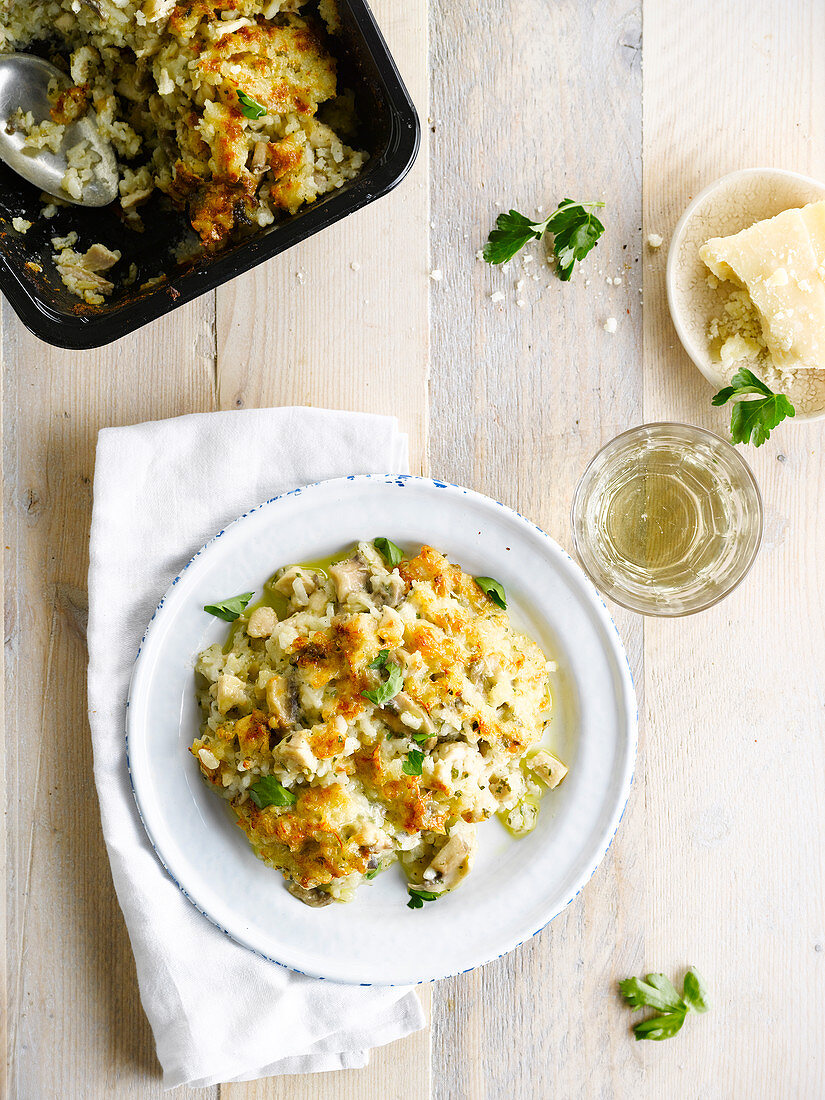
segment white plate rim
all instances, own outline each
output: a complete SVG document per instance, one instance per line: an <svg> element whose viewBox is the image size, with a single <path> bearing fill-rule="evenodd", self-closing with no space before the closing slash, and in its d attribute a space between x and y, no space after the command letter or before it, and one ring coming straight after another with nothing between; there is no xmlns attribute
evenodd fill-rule
<svg viewBox="0 0 825 1100"><path fill-rule="evenodd" d="M168 876L195 909L228 938L264 960L299 974L337 983L365 986L394 986L419 985L470 972L509 953L541 932L572 903L594 875L610 847L626 811L633 783L638 745L638 704L627 654L616 626L601 596L581 566L543 529L512 508L477 491L439 479L409 474L371 473L326 479L292 489L256 504L224 526L196 551L170 583L154 611L144 632L133 663L126 703L125 730L126 767L137 813L156 857ZM624 765L608 819L598 844L593 847L588 861L565 898L529 933L506 943L499 952L480 959L471 966L423 977L385 981L356 982L311 970L302 970L282 959L273 958L246 940L239 930L230 930L212 916L185 887L180 874L169 865L142 811L130 755L131 702L141 679L141 657L151 643L158 628L158 618L182 577L218 539L252 515L285 499L330 486L368 482L403 485L409 483L457 493L469 497L483 507L493 507L502 511L511 522L541 536L552 555L572 569L604 631L620 682L626 745Z"/></svg>

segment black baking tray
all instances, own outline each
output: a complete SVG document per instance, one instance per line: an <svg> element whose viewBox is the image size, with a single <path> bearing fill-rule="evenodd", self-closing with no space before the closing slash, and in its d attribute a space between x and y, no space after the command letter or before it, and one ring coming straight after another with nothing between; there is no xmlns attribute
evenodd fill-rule
<svg viewBox="0 0 825 1100"><path fill-rule="evenodd" d="M359 176L313 204L233 244L219 254L177 263L174 250L191 232L184 216L173 211L163 197L156 194L141 211L146 229L140 234L125 227L113 209L88 209L75 206L60 207L52 219L43 219L40 193L0 162L0 288L24 324L40 339L63 348L87 349L110 343L258 265L391 191L410 170L420 146L420 125L417 113L373 16L364 0L341 0L342 32L334 41L339 67L339 90L350 87L355 93L359 133L348 143L371 154ZM118 286L102 306L89 305L66 290L54 265L51 238L64 236L72 230L78 232L78 251L98 241L123 253L114 273L124 274L133 262L139 271L132 287ZM20 216L34 223L24 236L12 229L12 219ZM161 284L141 291L141 284L165 275ZM29 262L41 267L40 273L25 265Z"/></svg>

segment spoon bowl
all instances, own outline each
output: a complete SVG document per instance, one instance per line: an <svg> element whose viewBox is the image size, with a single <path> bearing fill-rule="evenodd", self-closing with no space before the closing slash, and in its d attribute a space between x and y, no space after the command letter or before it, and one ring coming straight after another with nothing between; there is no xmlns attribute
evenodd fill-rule
<svg viewBox="0 0 825 1100"><path fill-rule="evenodd" d="M93 118L84 117L66 126L62 141L56 152L46 149L34 150L26 146L26 135L14 127L14 119L18 109L31 114L36 123L51 120L49 88L54 81L61 88L69 87L71 83L68 77L50 63L33 55L18 53L0 56L0 159L26 180L47 194L68 203L91 207L102 207L112 202L118 195L118 174L116 158L110 144L103 138ZM93 177L84 184L80 198L73 197L61 185L69 167L68 152L82 142L86 142L96 162Z"/></svg>

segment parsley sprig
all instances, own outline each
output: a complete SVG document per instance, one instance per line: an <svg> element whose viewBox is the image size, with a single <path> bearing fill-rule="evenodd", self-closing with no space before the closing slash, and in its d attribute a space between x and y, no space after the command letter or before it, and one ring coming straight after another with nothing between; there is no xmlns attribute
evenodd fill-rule
<svg viewBox="0 0 825 1100"><path fill-rule="evenodd" d="M582 203L565 198L554 212L543 221L534 222L514 209L499 215L482 253L485 260L492 264L506 263L531 240L539 240L547 233L553 234L553 251L556 262L556 272L562 281L570 280L575 262L583 260L604 233L604 226L592 211L604 207L604 202Z"/></svg>
<svg viewBox="0 0 825 1100"><path fill-rule="evenodd" d="M388 672L388 678L376 688L371 690L362 692L362 695L376 706L382 707L396 696L402 689L404 682L404 673L399 665L385 660L382 665ZM374 663L369 667L375 667Z"/></svg>
<svg viewBox="0 0 825 1100"><path fill-rule="evenodd" d="M255 593L249 592L236 596L232 597L219 603L210 605L205 605L203 610L227 622L234 622L246 608Z"/></svg>
<svg viewBox="0 0 825 1100"><path fill-rule="evenodd" d="M700 975L691 967L685 975L681 997L672 983L665 975L658 973L647 974L646 979L632 977L619 982L620 992L630 1006L635 1009L649 1007L658 1010L658 1014L649 1017L636 1024L633 1029L636 1040L663 1040L673 1037L681 1028L689 1012L703 1013L708 1010L707 993Z"/></svg>
<svg viewBox="0 0 825 1100"><path fill-rule="evenodd" d="M287 788L274 776L268 775L261 777L259 781L249 788L249 796L260 810L269 806L284 807L294 805L297 800L296 794Z"/></svg>
<svg viewBox="0 0 825 1100"><path fill-rule="evenodd" d="M475 580L478 586L488 597L492 602L500 608L506 610L506 594L502 585L492 577L476 577Z"/></svg>
<svg viewBox="0 0 825 1100"><path fill-rule="evenodd" d="M424 902L429 902L437 900L441 895L436 893L425 891L412 886L408 886L409 899L406 906L411 909L418 909L423 907Z"/></svg>
<svg viewBox="0 0 825 1100"><path fill-rule="evenodd" d="M389 539L385 537L378 537L373 540L374 545L386 560L391 569L398 565L403 560L404 554L400 547Z"/></svg>
<svg viewBox="0 0 825 1100"><path fill-rule="evenodd" d="M402 772L407 775L418 776L422 776L422 766L425 754L421 751L416 749L412 749L408 752L402 767Z"/></svg>
<svg viewBox="0 0 825 1100"><path fill-rule="evenodd" d="M771 431L785 418L796 416L794 407L786 396L774 392L752 372L745 368L741 368L732 376L731 385L720 390L712 399L713 406L721 406L732 399L738 399L732 407L730 427L731 436L734 443L750 443L759 448L770 436ZM758 394L760 399L743 399L749 394Z"/></svg>
<svg viewBox="0 0 825 1100"><path fill-rule="evenodd" d="M240 105L241 112L247 119L254 120L264 117L267 113L266 107L259 103L245 92L239 89L237 93Z"/></svg>

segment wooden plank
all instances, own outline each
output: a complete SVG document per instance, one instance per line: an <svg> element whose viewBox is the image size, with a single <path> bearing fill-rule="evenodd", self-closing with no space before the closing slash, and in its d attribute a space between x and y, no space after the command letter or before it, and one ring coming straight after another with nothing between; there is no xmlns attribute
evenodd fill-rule
<svg viewBox="0 0 825 1100"><path fill-rule="evenodd" d="M297 404L396 414L410 439L411 471L422 472L426 469L429 265L429 203L427 185L427 3L420 0L399 5L391 0L376 0L372 7L422 119L425 140L411 175L392 194L218 291L217 305L218 397L221 408L256 407ZM373 1053L366 1069L221 1085L221 1100L269 1100L335 1097L347 1100L423 1100L430 1095L430 1045L428 1029ZM418 992L426 1011L430 1004L430 989L425 986Z"/></svg>
<svg viewBox="0 0 825 1100"><path fill-rule="evenodd" d="M4 881L0 906L0 1050L5 1055L0 1061L0 1096L9 1096L9 1017L10 999L9 995L8 942L7 883ZM0 804L4 811L0 818L0 866L8 868L7 819L7 770L6 755L4 751L0 763ZM2 305L0 303L0 411L3 407L3 395L4 383L2 367L5 330ZM0 733L5 747L5 679L5 675L0 678ZM4 551L0 564L0 587L5 595L5 566L6 552ZM0 469L3 469L2 448L2 419L0 416ZM0 528L4 527L2 520L2 506L0 506Z"/></svg>
<svg viewBox="0 0 825 1100"><path fill-rule="evenodd" d="M94 789L86 704L85 597L94 449L98 428L214 408L214 299L211 295L106 350L78 353L49 348L27 333L3 303L4 408L3 412L4 534L6 573L6 715L4 757L7 780L8 857L6 862L9 1065L8 1096L21 1098L161 1096L160 1077L149 1027L140 1005L132 955L111 882ZM218 1091L180 1091L179 1096L214 1096Z"/></svg>
<svg viewBox="0 0 825 1100"><path fill-rule="evenodd" d="M110 881L92 781L85 697L84 612L94 442L99 427L222 407L293 401L388 411L403 405L416 469L423 467L425 450L427 339L427 202L423 157L416 178L407 182L405 197L388 199L377 208L379 222L366 212L282 261L286 292L274 300L291 302L306 320L294 333L288 380L267 370L269 363L283 364L289 342L280 337L263 358L258 354L272 332L266 268L245 279L243 289L262 308L238 311L251 354L243 364L223 307L218 313L226 371L218 371L215 299L208 297L111 348L89 353L69 353L45 347L23 330L6 305L3 309L5 540L8 573L6 671L9 707L4 756L9 779L8 944L9 1096L153 1096L161 1090L150 1034L139 1004L131 954ZM381 1051L368 1074L334 1075L355 1096L362 1080L413 1087L404 1095L425 1096L429 1088L427 1033L411 1041L410 1052L399 1058ZM419 102L426 104L426 29L423 2L395 15L389 27ZM335 248L363 264L360 276L345 266L359 297L360 339L355 341L347 312L326 309L342 285L341 273L327 264ZM299 263L311 271L304 302L296 304L292 267ZM259 389L232 372L248 369L267 378ZM406 268L393 249L405 242Z"/></svg>
<svg viewBox="0 0 825 1100"><path fill-rule="evenodd" d="M740 449L753 467L766 503L766 536L754 569L739 590L710 612L675 622L650 620L645 631L648 729L646 811L651 838L645 859L648 888L645 946L637 965L677 972L691 961L704 972L712 992L714 1009L675 1042L633 1054L645 1068L646 1096L690 1095L803 1097L821 1095L825 1066L820 1024L825 1008L823 973L825 915L822 702L825 643L822 596L825 579L825 485L822 424L784 424L760 450ZM664 272L667 237L691 196L716 178L737 168L772 164L825 179L825 150L816 137L824 127L825 78L815 45L825 41L825 9L819 4L781 2L727 6L700 0L690 5L645 4L644 124L645 228L666 236L665 248L645 258L645 419L683 419L725 434L729 413L710 408L711 389L678 346L665 301ZM790 994L775 995L791 976Z"/></svg>
<svg viewBox="0 0 825 1100"><path fill-rule="evenodd" d="M426 460L429 262L426 117L427 113L427 0L400 5L382 0L371 5L424 124L423 146L412 172L393 193L252 272L237 279L219 291L217 316L219 401L222 408L298 404L397 414L410 437L412 472L423 470Z"/></svg>
<svg viewBox="0 0 825 1100"><path fill-rule="evenodd" d="M431 466L438 475L480 490L519 509L570 548L569 505L577 479L599 445L642 417L640 281L641 93L639 6L626 0L490 3L476 8L435 0L432 7L433 77L433 262L446 276L433 290L433 358L431 424ZM643 909L644 775L641 757L633 800L607 858L581 896L540 935L496 963L436 986L434 999L433 1095L442 1100L628 1095L640 1072L626 1042L624 1014L610 995L622 961L615 948L629 939L635 951ZM528 214L543 206L548 212L564 197L605 200L605 239L569 284L560 283L532 246L533 264L514 261L506 273L491 269L474 258L499 212L512 206ZM616 614L640 688L642 620L629 614ZM618 318L615 336L602 329L608 315ZM501 288L506 301L495 305L489 295Z"/></svg>

